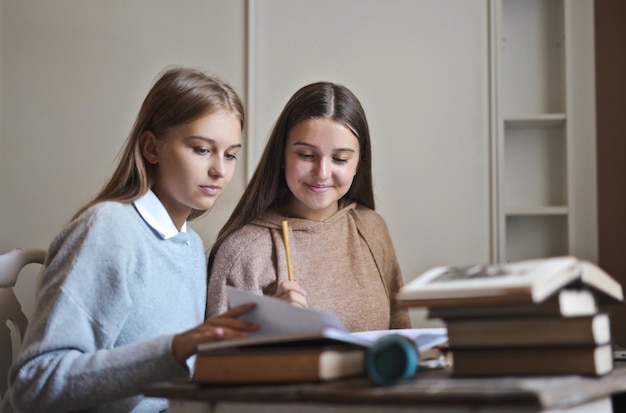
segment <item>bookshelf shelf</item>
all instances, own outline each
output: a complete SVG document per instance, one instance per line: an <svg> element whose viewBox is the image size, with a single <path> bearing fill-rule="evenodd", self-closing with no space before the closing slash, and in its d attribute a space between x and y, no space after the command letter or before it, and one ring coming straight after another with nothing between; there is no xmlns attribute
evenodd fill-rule
<svg viewBox="0 0 626 413"><path fill-rule="evenodd" d="M516 208L507 210L506 213L507 216L538 216L561 215L566 216L569 212L568 207L564 206L541 206L539 207Z"/></svg>
<svg viewBox="0 0 626 413"><path fill-rule="evenodd" d="M523 127L536 126L540 127L559 126L565 124L566 120L566 113L555 113L553 114L542 114L531 116L522 116L508 117L504 118L505 125L511 127Z"/></svg>

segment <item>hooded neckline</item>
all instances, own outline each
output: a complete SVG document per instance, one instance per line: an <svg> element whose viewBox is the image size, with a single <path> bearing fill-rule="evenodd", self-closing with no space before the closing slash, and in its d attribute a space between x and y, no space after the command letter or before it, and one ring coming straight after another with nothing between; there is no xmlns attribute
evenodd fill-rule
<svg viewBox="0 0 626 413"><path fill-rule="evenodd" d="M353 202L341 208L332 216L322 221L311 220L303 218L287 217L275 210L269 210L251 222L252 224L273 229L281 229L282 221L287 220L289 221L290 228L295 231L305 231L313 229L321 225L331 224L339 220L348 213L356 208L357 202Z"/></svg>

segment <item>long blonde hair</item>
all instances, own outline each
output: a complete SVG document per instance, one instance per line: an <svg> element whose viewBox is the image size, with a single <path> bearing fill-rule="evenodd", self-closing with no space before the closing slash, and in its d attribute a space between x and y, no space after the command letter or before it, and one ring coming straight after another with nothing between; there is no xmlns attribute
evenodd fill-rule
<svg viewBox="0 0 626 413"><path fill-rule="evenodd" d="M147 162L142 153L140 136L146 131L151 131L159 140L172 128L193 121L202 116L222 110L230 111L239 118L243 130L245 120L243 104L234 89L224 81L197 69L182 67L174 67L166 70L159 76L144 100L131 131L120 155L118 164L113 174L98 195L75 214L73 219L93 205L105 201L132 202L147 192L154 185L155 175L155 166ZM207 211L193 209L187 220L192 220L202 215Z"/></svg>

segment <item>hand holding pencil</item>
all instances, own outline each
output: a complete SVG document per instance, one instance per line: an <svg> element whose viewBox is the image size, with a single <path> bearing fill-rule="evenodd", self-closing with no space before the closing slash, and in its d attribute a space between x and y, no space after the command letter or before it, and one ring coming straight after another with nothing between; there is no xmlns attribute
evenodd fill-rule
<svg viewBox="0 0 626 413"><path fill-rule="evenodd" d="M280 282L275 293L275 297L288 301L292 304L307 308L308 304L306 298L306 293L294 278L291 258L291 254L289 236L289 226L288 221L284 220L282 223L282 232L285 249L286 260L288 276L288 281L284 281Z"/></svg>

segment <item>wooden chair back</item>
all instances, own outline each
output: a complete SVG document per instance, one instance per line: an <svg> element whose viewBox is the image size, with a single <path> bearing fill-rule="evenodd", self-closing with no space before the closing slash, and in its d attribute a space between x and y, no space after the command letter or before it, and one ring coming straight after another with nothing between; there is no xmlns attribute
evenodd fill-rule
<svg viewBox="0 0 626 413"><path fill-rule="evenodd" d="M43 264L46 256L46 250L40 249L22 249L16 248L0 256L0 400L5 395L7 388L7 382L8 370L18 354L28 322L27 318L13 288L16 284L19 275L24 267L30 264Z"/></svg>

